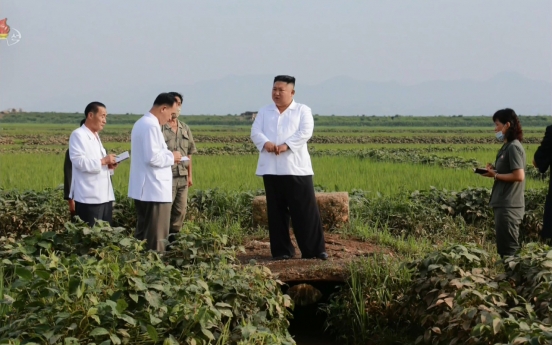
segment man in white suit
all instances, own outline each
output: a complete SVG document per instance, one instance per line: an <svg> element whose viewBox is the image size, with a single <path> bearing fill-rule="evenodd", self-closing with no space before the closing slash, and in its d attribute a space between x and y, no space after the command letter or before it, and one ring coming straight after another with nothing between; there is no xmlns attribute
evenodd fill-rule
<svg viewBox="0 0 552 345"><path fill-rule="evenodd" d="M313 133L314 122L311 110L308 106L295 102L293 98L295 94L295 77L280 74L274 78L272 93L273 104L263 107L258 113L252 126L251 135L252 140L260 152L256 174L263 177L266 195L268 222L271 250L274 259L289 259L295 257L295 250L289 235L290 218L293 225L296 240L303 258L317 258L325 261L328 257L325 248L325 243L321 219L315 196L313 181L313 171L307 145Z"/></svg>
<svg viewBox="0 0 552 345"><path fill-rule="evenodd" d="M137 224L135 237L140 240L146 240L148 248L163 253L166 247L170 224L172 197L172 165L180 163L182 156L178 151L171 152L167 148L161 128L178 112L178 106L175 96L168 93L161 93L155 100L152 109L134 124L131 134L131 161L128 196L134 200L137 214Z"/></svg>
<svg viewBox="0 0 552 345"><path fill-rule="evenodd" d="M102 220L111 223L112 219L113 202L115 199L111 179L111 175L117 165L113 154L108 155L97 133L105 127L107 114L105 105L99 102L91 102L85 109L85 117L84 124L72 132L69 141L69 155L72 166L71 186L69 196L75 203L75 212L77 216L91 226L95 224L96 220Z"/></svg>

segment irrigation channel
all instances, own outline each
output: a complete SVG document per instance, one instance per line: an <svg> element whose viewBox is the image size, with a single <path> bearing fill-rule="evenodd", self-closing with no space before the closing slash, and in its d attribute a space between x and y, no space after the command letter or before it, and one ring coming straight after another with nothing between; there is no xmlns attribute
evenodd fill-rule
<svg viewBox="0 0 552 345"><path fill-rule="evenodd" d="M333 293L337 292L339 287L346 283L342 281L332 280L310 280L306 281L289 281L282 287L282 291L289 294L295 302L295 306L293 312L293 319L290 320L290 326L289 330L298 345L333 345L337 344L328 332L325 332L325 325L326 316L324 312L320 309L321 305L328 303L330 297Z"/></svg>

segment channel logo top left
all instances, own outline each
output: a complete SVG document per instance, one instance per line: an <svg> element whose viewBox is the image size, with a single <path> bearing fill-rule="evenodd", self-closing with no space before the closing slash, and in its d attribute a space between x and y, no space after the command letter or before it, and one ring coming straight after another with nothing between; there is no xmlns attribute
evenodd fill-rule
<svg viewBox="0 0 552 345"><path fill-rule="evenodd" d="M18 43L21 39L21 34L17 29L13 28L10 27L7 23L7 18L5 18L0 20L0 40L6 40L7 45L10 46Z"/></svg>

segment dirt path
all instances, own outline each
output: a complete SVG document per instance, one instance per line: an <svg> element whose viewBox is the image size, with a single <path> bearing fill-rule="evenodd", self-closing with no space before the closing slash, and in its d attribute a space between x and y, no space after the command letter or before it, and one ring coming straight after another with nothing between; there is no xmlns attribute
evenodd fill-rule
<svg viewBox="0 0 552 345"><path fill-rule="evenodd" d="M330 258L325 261L314 259L300 259L300 252L294 237L292 234L292 241L296 250L296 258L288 260L283 260L277 261L273 260L270 251L270 246L268 238L260 240L253 240L247 241L245 245L246 253L238 255L238 259L243 263L250 263L252 259L257 264L263 265L269 268L276 278L285 282L304 281L341 281L345 280L347 275L346 264L356 258L373 255L376 252L392 254L388 249L385 249L371 243L350 239L341 238L338 234L333 234L325 233L326 250Z"/></svg>

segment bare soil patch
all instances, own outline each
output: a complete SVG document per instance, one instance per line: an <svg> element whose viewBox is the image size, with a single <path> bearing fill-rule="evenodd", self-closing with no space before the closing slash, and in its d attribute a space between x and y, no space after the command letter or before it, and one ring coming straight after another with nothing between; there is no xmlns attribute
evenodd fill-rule
<svg viewBox="0 0 552 345"><path fill-rule="evenodd" d="M253 262L259 265L263 265L270 269L273 274L276 278L285 282L304 281L344 281L347 277L347 272L346 267L348 263L355 259L379 253L393 254L389 249L381 247L373 243L352 239L347 239L343 238L338 234L333 234L325 233L326 251L330 257L326 261L315 259L301 259L301 254L296 242L295 237L291 234L292 239L296 252L295 258L287 260L273 260L270 250L269 238L260 239L253 239L245 242L245 248L246 252L238 255L239 262L246 264Z"/></svg>

